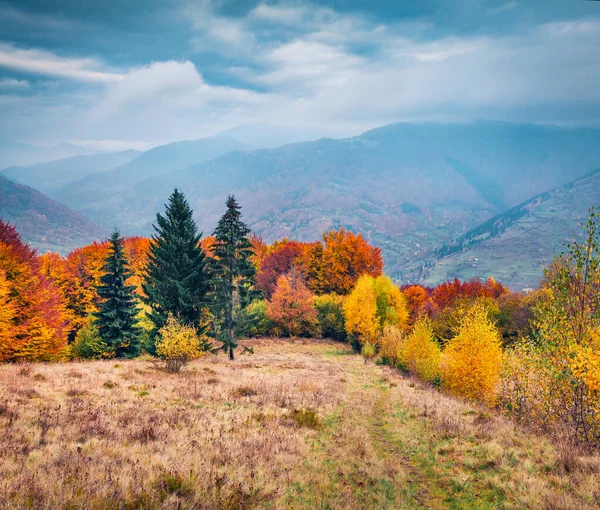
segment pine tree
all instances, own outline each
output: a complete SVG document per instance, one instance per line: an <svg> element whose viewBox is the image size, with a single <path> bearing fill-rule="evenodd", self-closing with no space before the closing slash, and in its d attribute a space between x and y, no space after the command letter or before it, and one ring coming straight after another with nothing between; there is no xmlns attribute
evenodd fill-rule
<svg viewBox="0 0 600 510"><path fill-rule="evenodd" d="M102 300L98 311L95 316L99 336L110 351L114 353L116 357L135 357L140 353L139 332L136 316L138 312L136 301L135 287L124 283L131 275L119 232L115 230L110 239L110 250L102 268L104 273L100 280L100 285L97 289L98 294Z"/></svg>
<svg viewBox="0 0 600 510"><path fill-rule="evenodd" d="M150 250L143 289L146 296L145 303L151 307L150 318L154 326L152 338L155 338L159 330L164 327L170 314L184 325L193 327L200 333L202 328L199 321L206 304L205 298L210 284L206 268L206 257L199 243L201 236L193 219L193 212L183 194L176 188L171 195L164 216L157 213L157 223ZM153 350L153 343L148 349Z"/></svg>
<svg viewBox="0 0 600 510"><path fill-rule="evenodd" d="M234 334L241 310L247 306L254 295L254 282L256 270L251 261L253 254L252 245L248 237L250 230L241 219L241 208L237 203L234 196L229 196L226 203L227 210L220 220L214 232L215 242L213 249L214 259L211 265L211 279L215 310L220 322L220 339L223 343L223 348L229 355L230 360L234 360L234 349L238 346Z"/></svg>

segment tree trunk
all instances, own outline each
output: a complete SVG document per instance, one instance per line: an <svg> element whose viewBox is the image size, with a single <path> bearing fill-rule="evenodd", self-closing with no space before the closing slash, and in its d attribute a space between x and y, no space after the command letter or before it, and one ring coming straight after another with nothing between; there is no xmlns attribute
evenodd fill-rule
<svg viewBox="0 0 600 510"><path fill-rule="evenodd" d="M230 360L234 360L233 338L233 330L230 330L228 334L229 334L229 358Z"/></svg>

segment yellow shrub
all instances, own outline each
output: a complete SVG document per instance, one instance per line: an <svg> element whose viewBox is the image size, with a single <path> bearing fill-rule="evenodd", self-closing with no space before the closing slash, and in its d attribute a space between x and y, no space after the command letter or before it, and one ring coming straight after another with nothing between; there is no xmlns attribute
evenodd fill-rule
<svg viewBox="0 0 600 510"><path fill-rule="evenodd" d="M472 400L484 402L491 405L495 403L499 386L503 355L498 331L490 320L484 307L480 304L475 304L462 318L458 334L449 342L444 352L442 367L442 372L444 384L452 393Z"/></svg>
<svg viewBox="0 0 600 510"><path fill-rule="evenodd" d="M180 368L193 359L201 357L203 354L199 347L199 339L195 328L188 326L182 324L173 317L169 315L166 325L159 330L156 345L156 351L157 355L165 360L167 371L172 372L178 372Z"/></svg>
<svg viewBox="0 0 600 510"><path fill-rule="evenodd" d="M376 316L377 309L374 288L374 278L368 275L364 275L360 277L350 295L346 299L344 305L344 311L346 330L349 336L357 340L361 346L368 342L374 343L377 337L378 326L377 315Z"/></svg>
<svg viewBox="0 0 600 510"><path fill-rule="evenodd" d="M383 334L379 341L379 349L381 357L387 360L391 365L396 366L402 361L402 352L405 339L404 333L397 327L387 325L389 326L384 326Z"/></svg>
<svg viewBox="0 0 600 510"><path fill-rule="evenodd" d="M432 323L428 317L421 317L416 322L411 333L408 337L403 348L403 360L406 366L409 371L428 381L432 381L439 375L441 358L441 352L438 344L434 339Z"/></svg>

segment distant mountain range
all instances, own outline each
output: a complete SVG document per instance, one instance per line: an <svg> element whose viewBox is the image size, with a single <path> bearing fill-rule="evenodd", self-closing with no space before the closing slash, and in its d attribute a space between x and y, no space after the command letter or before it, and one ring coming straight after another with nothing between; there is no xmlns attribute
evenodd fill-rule
<svg viewBox="0 0 600 510"><path fill-rule="evenodd" d="M482 278L493 276L514 289L535 288L543 275L543 267L547 267L554 257L564 250L566 244L576 239L581 241L582 232L580 225L586 221L589 209L600 206L600 169L569 183L537 196L493 218L459 237L455 242L443 247L439 252L440 259L436 261L425 282L433 285L456 277L460 279Z"/></svg>
<svg viewBox="0 0 600 510"><path fill-rule="evenodd" d="M8 142L0 142L0 169L12 166L24 166L34 164L40 162L45 162L67 158L78 155L93 154L92 150L69 143L63 143L52 147L44 148L22 143Z"/></svg>
<svg viewBox="0 0 600 510"><path fill-rule="evenodd" d="M157 211L161 211L173 187L178 186L186 193L201 229L210 234L223 210L226 196L233 192L242 204L244 215L251 227L268 242L285 236L307 241L317 239L326 229L344 227L363 233L369 240L382 248L388 273L404 282L447 277L434 257L436 248L450 245L462 235L535 196L579 178L600 167L600 131L519 124L477 122L467 124L401 123L385 126L351 138L300 142L273 148L251 150L255 143L263 144L274 131L271 126L256 127L256 140L252 140L252 126L239 127L237 133L246 143L224 136L174 143L154 148L114 168L103 167L97 172L64 185L45 184L51 197L67 205L107 229L117 226L126 234L149 235ZM561 232L578 227L572 217ZM55 170L57 177L70 172ZM514 280L516 285L531 282L523 280Z"/></svg>
<svg viewBox="0 0 600 510"><path fill-rule="evenodd" d="M64 254L77 247L106 238L108 232L80 214L61 204L50 199L38 191L27 186L16 183L0 176L0 218L14 225L26 241L41 252L51 250Z"/></svg>
<svg viewBox="0 0 600 510"><path fill-rule="evenodd" d="M139 183L160 175L172 173L193 164L210 160L234 150L243 150L246 146L239 141L226 137L214 137L200 140L178 142L156 147L140 155L127 163L104 172L89 175L81 180L69 184L54 191L52 197L68 205L101 222L114 222L115 214L121 221L121 215L132 217L136 212L131 210L127 198L129 192L135 189ZM134 220L134 224L122 223L124 229L134 230L138 221Z"/></svg>
<svg viewBox="0 0 600 510"><path fill-rule="evenodd" d="M569 129L532 125L480 122L469 124L392 124L349 139L326 139L252 151L231 150L237 147L223 146L224 155L184 167L192 158L169 165L170 157L162 158L158 171L154 171L152 150L117 170L85 178L61 190L54 196L107 228L119 217L119 224L127 234L149 234L156 214L175 185L181 187L194 207L198 223L205 232L211 232L220 216L227 193L235 193L244 207L244 213L251 226L268 241L285 236L306 240L317 239L325 229L343 226L360 232L383 249L388 273L404 281L420 279L423 275L423 263L435 249L494 216L550 188L561 185L600 166L600 130ZM180 153L170 145L155 149L167 154ZM197 141L207 147L217 146L216 138Z"/></svg>
<svg viewBox="0 0 600 510"><path fill-rule="evenodd" d="M83 178L93 173L101 173L126 163L139 156L141 152L132 150L128 150L123 152L73 156L69 158L39 163L24 167L20 166L12 166L2 170L0 174L16 182L33 187L46 194L52 193L58 189Z"/></svg>

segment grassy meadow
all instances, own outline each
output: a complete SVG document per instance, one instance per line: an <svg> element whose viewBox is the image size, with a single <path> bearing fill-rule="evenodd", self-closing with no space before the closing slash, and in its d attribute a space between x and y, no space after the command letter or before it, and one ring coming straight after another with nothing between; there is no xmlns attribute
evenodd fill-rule
<svg viewBox="0 0 600 510"><path fill-rule="evenodd" d="M178 374L167 374L162 364L150 359L79 362L60 364L7 364L0 367L0 506L7 508L404 508L597 508L600 500L600 459L582 456L572 450L526 431L493 412L452 398L389 367L367 364L346 345L320 340L266 340L247 342L255 351L232 362L222 354L196 360Z"/></svg>

